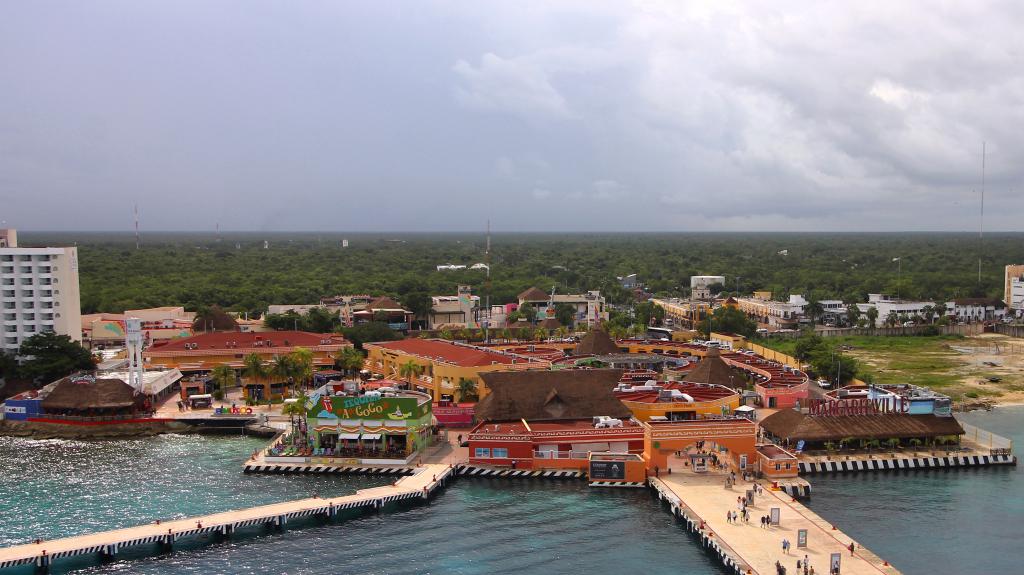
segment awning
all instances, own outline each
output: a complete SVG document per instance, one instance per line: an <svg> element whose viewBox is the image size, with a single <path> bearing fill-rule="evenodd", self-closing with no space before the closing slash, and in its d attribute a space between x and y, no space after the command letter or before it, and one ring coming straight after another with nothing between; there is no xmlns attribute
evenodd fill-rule
<svg viewBox="0 0 1024 575"><path fill-rule="evenodd" d="M366 433L362 434L362 439L367 440L379 440L382 436L381 434L377 433Z"/></svg>
<svg viewBox="0 0 1024 575"><path fill-rule="evenodd" d="M733 411L740 412L751 412L756 411L756 409L750 406L739 406Z"/></svg>
<svg viewBox="0 0 1024 575"><path fill-rule="evenodd" d="M356 440L360 438L360 434L356 433L338 433L338 439L347 440Z"/></svg>

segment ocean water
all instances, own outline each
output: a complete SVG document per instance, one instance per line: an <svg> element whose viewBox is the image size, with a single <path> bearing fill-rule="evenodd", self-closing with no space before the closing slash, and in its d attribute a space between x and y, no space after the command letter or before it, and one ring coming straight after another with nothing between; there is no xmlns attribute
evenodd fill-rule
<svg viewBox="0 0 1024 575"><path fill-rule="evenodd" d="M720 574L725 571L684 532L645 490L590 489L576 482L459 479L428 505L332 523L312 520L275 535L250 531L222 544L187 543L167 555L127 554L113 563L101 564L91 558L58 564L57 572L184 574L198 573L401 574L570 573ZM336 495L384 483L388 479L353 476L242 475L239 463L263 442L257 439L166 436L149 439L109 442L35 441L0 437L0 545L142 523L158 518L180 517L319 494ZM1024 538L1024 476L1018 468L997 467L982 469L811 476L814 494L809 506L909 575L1019 572L1020 541ZM970 422L1018 441L1024 440L1024 406L966 415Z"/></svg>

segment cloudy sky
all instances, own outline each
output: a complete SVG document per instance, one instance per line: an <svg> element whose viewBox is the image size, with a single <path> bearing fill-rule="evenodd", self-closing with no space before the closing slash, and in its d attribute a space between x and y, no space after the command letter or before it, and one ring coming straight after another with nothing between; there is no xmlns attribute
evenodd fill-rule
<svg viewBox="0 0 1024 575"><path fill-rule="evenodd" d="M0 3L0 219L25 230L131 228L132 203L138 202L144 229L157 230L296 230L480 230L488 218L498 231L582 230L977 230L983 141L987 143L986 229L1024 229L1024 10L1018 2L679 2L467 2L45 1Z"/></svg>

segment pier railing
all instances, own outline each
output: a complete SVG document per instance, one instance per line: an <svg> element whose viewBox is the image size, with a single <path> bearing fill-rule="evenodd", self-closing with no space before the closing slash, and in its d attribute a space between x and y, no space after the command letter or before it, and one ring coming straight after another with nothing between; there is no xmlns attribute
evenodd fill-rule
<svg viewBox="0 0 1024 575"><path fill-rule="evenodd" d="M1013 441L1010 439L993 433L964 422L960 420L960 423L965 432L963 438L972 442L980 447L989 449L991 455L1008 455L1012 453Z"/></svg>

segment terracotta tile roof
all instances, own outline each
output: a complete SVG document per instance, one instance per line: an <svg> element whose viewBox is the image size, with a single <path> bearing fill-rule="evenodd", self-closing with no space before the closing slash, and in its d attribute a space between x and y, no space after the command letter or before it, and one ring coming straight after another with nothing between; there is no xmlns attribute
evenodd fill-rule
<svg viewBox="0 0 1024 575"><path fill-rule="evenodd" d="M255 347L314 347L324 345L343 345L347 343L343 337L337 334L324 334L296 331L252 332L212 332L171 340L165 343L154 345L149 351L159 352L188 351L196 352L227 349L246 349ZM321 343L330 339L329 343ZM266 342L273 343L268 346ZM191 349L186 348L187 344Z"/></svg>
<svg viewBox="0 0 1024 575"><path fill-rule="evenodd" d="M668 391L674 389L690 396L697 402L713 401L737 395L736 391L727 387L717 385L682 382L667 382L658 384ZM689 403L679 399L664 399L659 401L659 391L630 391L616 392L616 397L623 402L656 403Z"/></svg>
<svg viewBox="0 0 1024 575"><path fill-rule="evenodd" d="M398 351L408 354L431 359L436 358L446 362L465 367L477 367L490 365L494 363L506 364L519 363L525 363L525 359L479 347L457 344L443 340L435 339L406 339L397 341L373 343L369 344L380 348Z"/></svg>

